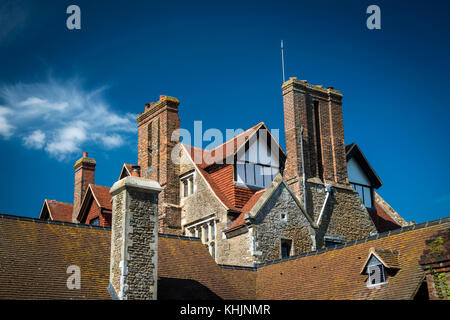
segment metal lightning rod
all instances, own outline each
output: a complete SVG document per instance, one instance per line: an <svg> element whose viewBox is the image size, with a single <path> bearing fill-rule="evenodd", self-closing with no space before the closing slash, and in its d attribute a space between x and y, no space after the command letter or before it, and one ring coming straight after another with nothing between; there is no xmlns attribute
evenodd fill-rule
<svg viewBox="0 0 450 320"><path fill-rule="evenodd" d="M285 75L284 60L284 54L283 50L284 48L283 44L283 40L281 40L281 49L282 63L282 67L283 81L284 84L285 80Z"/></svg>

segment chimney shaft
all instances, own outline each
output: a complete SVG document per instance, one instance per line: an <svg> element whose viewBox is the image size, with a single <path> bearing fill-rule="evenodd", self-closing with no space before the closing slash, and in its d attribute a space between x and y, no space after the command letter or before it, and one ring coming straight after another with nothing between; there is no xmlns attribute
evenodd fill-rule
<svg viewBox="0 0 450 320"><path fill-rule="evenodd" d="M88 158L88 153L84 152L82 157L75 163L74 167L75 171L74 194L73 206L72 221L74 222L78 222L77 218L81 204L81 203L89 185L90 184L95 184L95 173L96 161L92 158Z"/></svg>
<svg viewBox="0 0 450 320"><path fill-rule="evenodd" d="M179 208L180 200L180 191L179 174L180 166L172 160L173 149L176 148L179 141L179 135L176 134L178 129L180 129L180 121L178 113L179 100L173 97L161 95L159 101L152 105L148 111L141 114L137 117L138 125L138 164L140 168L140 176L144 178L155 180L164 188L160 194L160 200L164 199L164 203L160 201L159 211L160 217L160 232L176 234L181 234L181 209Z"/></svg>
<svg viewBox="0 0 450 320"><path fill-rule="evenodd" d="M338 91L330 88L326 89L321 86L316 86L309 84L305 81L292 78L282 85L283 95L286 145L286 149L288 156L285 169L284 176L295 193L299 194L303 192L299 182L305 173L306 179L313 178L319 178L324 183L334 183L347 184L347 174L342 107L342 94ZM301 159L301 127L304 128L303 138L304 154L304 160Z"/></svg>
<svg viewBox="0 0 450 320"><path fill-rule="evenodd" d="M114 184L110 191L112 195L112 221L110 267L110 282L108 288L112 298L122 300L157 300L158 238L158 195L161 190L160 186L156 181L132 176L127 176Z"/></svg>

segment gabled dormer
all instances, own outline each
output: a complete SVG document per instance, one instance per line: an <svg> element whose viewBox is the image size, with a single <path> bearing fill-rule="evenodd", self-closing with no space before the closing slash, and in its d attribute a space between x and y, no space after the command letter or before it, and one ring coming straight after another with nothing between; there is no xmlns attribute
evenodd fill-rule
<svg viewBox="0 0 450 320"><path fill-rule="evenodd" d="M380 179L356 143L353 143L346 147L347 168L348 174L348 179L353 188L358 192L365 207L371 209L375 207L374 201L375 201L374 189L378 189L382 184Z"/></svg>
<svg viewBox="0 0 450 320"><path fill-rule="evenodd" d="M400 267L398 256L398 252L393 250L387 250L373 247L369 249L369 254L365 262L361 271L361 274L369 276L366 281L367 288L374 287L388 283L388 277L393 275L397 272Z"/></svg>
<svg viewBox="0 0 450 320"><path fill-rule="evenodd" d="M267 188L271 184L273 180L283 169L286 156L283 150L267 128L263 122L256 129L237 150L234 159L234 179L235 185L253 189L258 189Z"/></svg>

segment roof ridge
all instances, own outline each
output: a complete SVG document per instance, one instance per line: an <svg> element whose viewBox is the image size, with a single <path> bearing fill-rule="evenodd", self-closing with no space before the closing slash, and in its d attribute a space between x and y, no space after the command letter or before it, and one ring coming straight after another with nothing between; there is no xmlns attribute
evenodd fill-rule
<svg viewBox="0 0 450 320"><path fill-rule="evenodd" d="M255 264L256 268L262 267L273 264L281 263L286 261L299 259L307 256L314 255L322 254L323 253L340 249L379 239L407 232L409 231L421 229L450 222L450 216L447 217L409 226L403 227L393 230L388 231L364 238L348 242L344 244L335 245L330 247L304 253L286 258Z"/></svg>
<svg viewBox="0 0 450 320"><path fill-rule="evenodd" d="M0 219L20 220L21 221L35 222L39 223L50 224L66 226L77 227L94 229L107 230L111 230L111 227L94 226L92 225L82 224L78 223L68 222L49 220L44 220L37 218L22 216L13 215L0 213Z"/></svg>

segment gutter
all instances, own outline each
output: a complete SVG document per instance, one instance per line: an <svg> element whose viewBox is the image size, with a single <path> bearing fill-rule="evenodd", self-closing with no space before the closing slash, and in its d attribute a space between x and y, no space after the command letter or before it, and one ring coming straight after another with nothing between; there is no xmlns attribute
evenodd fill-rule
<svg viewBox="0 0 450 320"><path fill-rule="evenodd" d="M332 191L332 186L328 184L328 185L325 186L327 194L324 202L319 215L317 222L316 221L317 226L320 226L320 223L324 212L329 199L330 195Z"/></svg>

